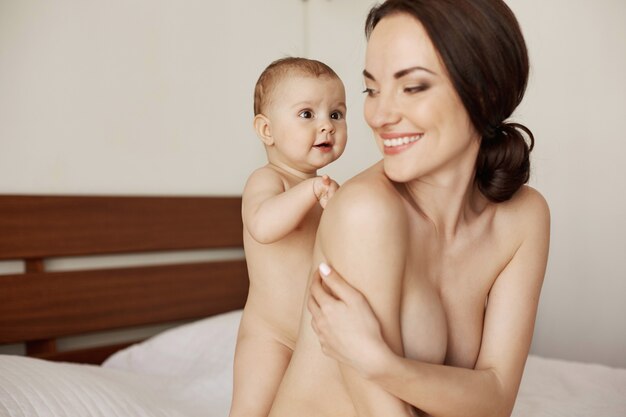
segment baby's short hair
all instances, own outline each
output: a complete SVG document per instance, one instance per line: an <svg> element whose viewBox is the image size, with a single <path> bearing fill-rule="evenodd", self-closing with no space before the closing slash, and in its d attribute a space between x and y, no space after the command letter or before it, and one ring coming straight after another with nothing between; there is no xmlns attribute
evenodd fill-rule
<svg viewBox="0 0 626 417"><path fill-rule="evenodd" d="M287 75L292 74L296 74L314 77L327 76L333 77L339 79L338 75L327 65L319 61L300 57L286 57L274 61L262 72L255 86L254 95L254 112L255 116L261 114L270 101L272 91L281 80Z"/></svg>

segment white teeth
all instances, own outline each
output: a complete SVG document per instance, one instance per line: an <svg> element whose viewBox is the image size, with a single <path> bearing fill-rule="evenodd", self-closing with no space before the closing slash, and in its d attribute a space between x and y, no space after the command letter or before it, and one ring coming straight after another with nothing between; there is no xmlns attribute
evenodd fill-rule
<svg viewBox="0 0 626 417"><path fill-rule="evenodd" d="M414 136L406 137L390 139L385 139L383 142L385 147L394 147L407 144L412 143L416 141L422 137L424 135L418 135Z"/></svg>

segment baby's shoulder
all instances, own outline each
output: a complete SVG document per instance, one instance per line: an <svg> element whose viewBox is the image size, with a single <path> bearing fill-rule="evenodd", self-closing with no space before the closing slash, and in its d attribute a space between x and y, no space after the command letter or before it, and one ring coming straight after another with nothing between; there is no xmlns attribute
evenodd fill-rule
<svg viewBox="0 0 626 417"><path fill-rule="evenodd" d="M250 174L245 184L243 194L255 193L260 190L267 189L282 189L283 192L286 188L286 182L282 175L277 171L266 165L257 169Z"/></svg>

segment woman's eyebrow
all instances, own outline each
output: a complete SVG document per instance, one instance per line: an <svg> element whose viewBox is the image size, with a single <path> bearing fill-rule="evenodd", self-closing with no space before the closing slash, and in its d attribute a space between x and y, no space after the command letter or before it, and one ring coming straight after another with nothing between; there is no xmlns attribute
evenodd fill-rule
<svg viewBox="0 0 626 417"><path fill-rule="evenodd" d="M374 77L366 70L364 68L363 73L363 75L364 77L372 80L372 81L376 81Z"/></svg>
<svg viewBox="0 0 626 417"><path fill-rule="evenodd" d="M405 69L399 71L394 74L394 78L397 79L401 78L412 72L417 71L424 71L429 73L433 75L437 75L434 72L424 67L419 66L416 66Z"/></svg>
<svg viewBox="0 0 626 417"><path fill-rule="evenodd" d="M397 79L401 78L412 72L417 71L424 71L429 73L433 75L437 75L436 73L424 67L419 66L416 66L401 70L395 73L394 74L394 78ZM376 81L374 77L367 70L363 70L363 76L374 81Z"/></svg>

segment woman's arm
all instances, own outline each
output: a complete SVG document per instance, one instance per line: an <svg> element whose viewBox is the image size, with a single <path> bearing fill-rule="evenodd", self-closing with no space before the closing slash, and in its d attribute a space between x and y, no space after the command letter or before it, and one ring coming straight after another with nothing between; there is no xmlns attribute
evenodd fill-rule
<svg viewBox="0 0 626 417"><path fill-rule="evenodd" d="M287 190L279 174L269 168L261 168L251 175L244 190L242 200L242 217L248 231L253 238L260 243L266 244L275 242L282 238L292 231L300 224L307 214L318 202L324 207L326 203L332 196L339 185L327 176L311 178L303 181Z"/></svg>
<svg viewBox="0 0 626 417"><path fill-rule="evenodd" d="M318 246L324 258L348 280L364 294L381 323L381 336L393 352L399 355L403 355L400 327L400 313L402 282L404 276L407 245L407 226L401 210L393 207L393 196L389 196L389 190L377 189L377 185L356 183L353 182L340 190L330 203L324 214L318 230L317 239ZM365 379L350 367L340 364L341 372L348 392L360 417L371 416L410 416L409 406L374 383ZM360 342L354 347L359 348Z"/></svg>
<svg viewBox="0 0 626 417"><path fill-rule="evenodd" d="M313 315L314 329L318 334L325 353L353 368L368 380L376 383L392 394L434 416L509 416L513 407L531 341L539 296L545 270L549 241L549 211L543 198L537 192L530 192L518 230L525 230L522 242L512 259L496 280L491 290L485 317L480 353L474 370L441 365L433 365L404 358L388 347L380 337L375 314L367 305L362 294L334 272L320 280L314 279L308 306Z"/></svg>

